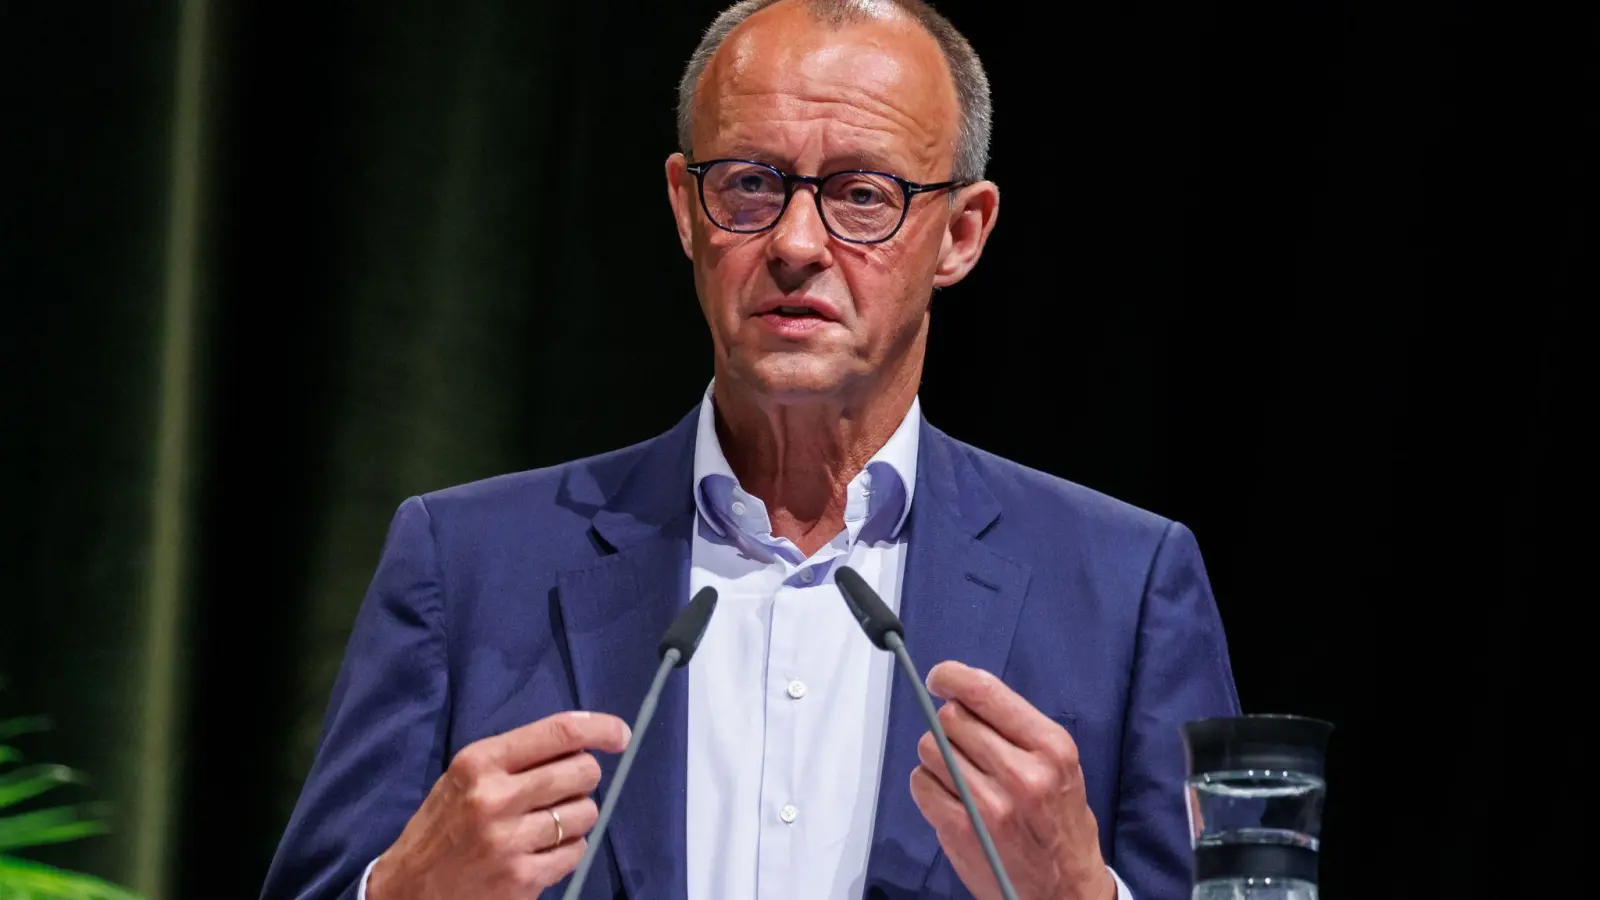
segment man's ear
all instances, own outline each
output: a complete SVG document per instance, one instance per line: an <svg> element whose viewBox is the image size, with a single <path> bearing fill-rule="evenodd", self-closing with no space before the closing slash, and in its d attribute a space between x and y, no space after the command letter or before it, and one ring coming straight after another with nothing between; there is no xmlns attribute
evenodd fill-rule
<svg viewBox="0 0 1600 900"><path fill-rule="evenodd" d="M946 287L960 282L977 263L998 217L999 193L997 185L988 181L982 181L957 191L953 200L953 207L942 245L933 283L935 288Z"/></svg>
<svg viewBox="0 0 1600 900"><path fill-rule="evenodd" d="M665 168L668 194L683 251L688 258L693 259L692 228L696 193L696 179L686 170L687 161L682 153L673 153L666 159Z"/></svg>

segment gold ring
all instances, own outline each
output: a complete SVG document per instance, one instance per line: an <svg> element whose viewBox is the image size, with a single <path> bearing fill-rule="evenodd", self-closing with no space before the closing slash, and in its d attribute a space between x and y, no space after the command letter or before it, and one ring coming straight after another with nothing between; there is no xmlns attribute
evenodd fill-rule
<svg viewBox="0 0 1600 900"><path fill-rule="evenodd" d="M564 841L564 829L560 815L553 807L546 810L553 818L556 828L556 838L552 847L560 846Z"/></svg>

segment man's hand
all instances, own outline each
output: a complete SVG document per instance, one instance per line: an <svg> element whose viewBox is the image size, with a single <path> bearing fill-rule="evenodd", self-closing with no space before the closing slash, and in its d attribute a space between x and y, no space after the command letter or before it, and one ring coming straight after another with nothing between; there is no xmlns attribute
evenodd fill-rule
<svg viewBox="0 0 1600 900"><path fill-rule="evenodd" d="M983 820L989 830L1019 896L1028 900L1115 900L1117 885L1102 858L1096 820L1088 805L1075 742L1067 732L990 673L955 662L943 662L930 671L927 684L932 694L947 701L938 714ZM965 886L980 900L1002 896L931 732L924 734L918 746L921 764L912 773L910 791Z"/></svg>
<svg viewBox="0 0 1600 900"><path fill-rule="evenodd" d="M367 887L367 900L430 900L461 897L526 900L567 876L580 862L586 846L583 836L593 827L599 811L589 795L600 781L600 765L587 750L622 752L631 737L627 724L612 715L567 711L467 746L457 754L398 838L372 868Z"/></svg>

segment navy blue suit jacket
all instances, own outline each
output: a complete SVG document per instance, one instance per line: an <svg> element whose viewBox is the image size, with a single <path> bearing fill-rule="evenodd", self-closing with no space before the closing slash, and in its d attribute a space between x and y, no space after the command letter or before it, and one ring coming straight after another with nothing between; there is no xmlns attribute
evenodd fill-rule
<svg viewBox="0 0 1600 900"><path fill-rule="evenodd" d="M410 498L397 511L333 691L316 759L266 880L264 899L354 898L363 869L392 843L455 753L478 740L573 707L633 718L652 677L660 635L687 600L694 506L691 486L696 417L693 413L661 437L609 454ZM1180 722L1238 711L1222 628L1194 538L1184 526L960 443L923 423L901 605L909 649L924 669L946 658L988 669L1069 730L1077 744L1104 854L1140 900L1187 899L1190 868ZM687 693L681 673L670 681L583 897L685 898ZM895 681L865 896L898 899L968 897L907 788L925 726L908 686ZM617 758L603 754L599 798Z"/></svg>

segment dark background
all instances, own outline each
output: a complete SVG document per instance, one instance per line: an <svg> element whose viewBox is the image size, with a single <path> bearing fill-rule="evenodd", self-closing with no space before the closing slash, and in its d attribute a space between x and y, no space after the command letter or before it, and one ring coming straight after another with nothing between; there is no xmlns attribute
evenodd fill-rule
<svg viewBox="0 0 1600 900"><path fill-rule="evenodd" d="M1575 618L1596 592L1579 480L1592 457L1576 438L1594 408L1578 367L1592 343L1573 311L1597 295L1594 227L1598 17L1578 3L1559 15L1519 3L939 3L986 60L996 103L992 177L1002 188L1000 224L976 273L938 297L922 398L928 419L954 436L1188 523L1206 553L1246 711L1319 715L1335 722L1323 861L1325 897L1518 896L1563 892L1582 832L1563 823L1593 806L1575 771L1584 706L1573 676L1590 640ZM707 342L663 193L678 73L718 2L411 3L216 2L205 25L202 185L193 326L179 672L169 757L135 754L153 688L141 680L157 418L169 239L180 4L2 4L4 197L0 217L0 446L6 514L0 517L0 713L51 712L58 728L28 745L36 754L90 770L119 809L115 834L46 857L129 879L136 782L157 767L175 779L159 879L140 886L173 897L253 897L308 766L327 691L391 512L408 494L606 450L661 432L690 409L711 374Z"/></svg>

